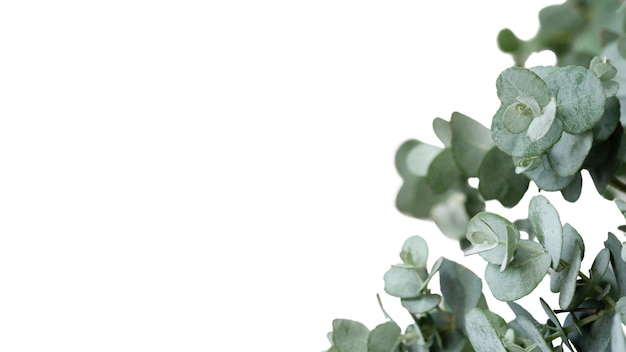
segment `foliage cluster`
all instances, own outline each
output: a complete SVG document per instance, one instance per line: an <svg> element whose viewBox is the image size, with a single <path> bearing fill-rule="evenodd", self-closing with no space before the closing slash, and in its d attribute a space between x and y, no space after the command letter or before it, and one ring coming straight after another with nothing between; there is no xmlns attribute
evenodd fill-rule
<svg viewBox="0 0 626 352"><path fill-rule="evenodd" d="M415 235L405 241L400 252L401 263L392 266L384 275L384 289L390 295L398 298L414 322L403 330L385 313L387 321L370 330L359 322L342 318L333 320L329 352L508 351L626 351L622 325L626 323L626 249L617 236L609 232L603 247L585 274L581 262L586 253L583 238L573 226L561 222L557 209L540 193L530 200L527 218L512 221L486 210L486 202L496 201L508 208L515 207L527 192L531 180L541 192L559 192L568 202L576 202L581 194L583 169L591 176L596 190L626 215L626 109L620 108L626 101L626 74L626 5L617 0L569 0L561 4L547 7L539 12L540 28L534 39L523 41L507 28L498 33L498 44L501 50L512 55L515 65L502 72L495 82L500 103L489 128L456 111L449 120L435 118L432 125L441 147L410 139L401 145L396 156L396 167L403 181L396 203L398 209L407 216L434 221L443 234L458 241L466 256L477 254L486 261L485 280L493 296L508 303L516 318L508 322L488 308L480 278L462 265L440 257L431 268L427 268L428 246L423 238ZM541 323L516 301L528 295L547 277L552 293L558 294L558 307L550 307L542 298L539 303L550 319ZM555 66L524 67L532 52L552 50L558 59ZM438 274L441 295L430 290L431 281ZM478 187L470 186L469 178L478 178Z"/></svg>

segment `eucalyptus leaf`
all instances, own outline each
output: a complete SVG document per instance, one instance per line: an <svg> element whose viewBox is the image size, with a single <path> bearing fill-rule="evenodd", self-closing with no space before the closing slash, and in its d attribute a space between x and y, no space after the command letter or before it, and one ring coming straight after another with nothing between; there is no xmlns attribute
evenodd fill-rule
<svg viewBox="0 0 626 352"><path fill-rule="evenodd" d="M530 178L540 190L551 191L559 191L564 189L572 183L576 177L576 175L568 176L560 176L553 170L546 154L541 158L541 162L535 168L524 171L524 175Z"/></svg>
<svg viewBox="0 0 626 352"><path fill-rule="evenodd" d="M520 237L519 231L515 225L506 219L496 214L485 212L481 212L472 218L467 226L467 237L474 246L481 246L486 250L478 252L488 263L500 265L504 269L513 258L513 254ZM465 254L476 252L471 247ZM497 240L497 245L493 248L492 243ZM476 240L480 238L480 242L471 242ZM491 248L484 247L487 243Z"/></svg>
<svg viewBox="0 0 626 352"><path fill-rule="evenodd" d="M547 135L550 131L555 122L556 116L556 102L553 97L548 104L544 107L542 114L536 117L528 124L527 129L526 136L533 142L539 141ZM503 115L503 125L505 120Z"/></svg>
<svg viewBox="0 0 626 352"><path fill-rule="evenodd" d="M620 116L620 104L619 100L615 97L611 97L606 100L603 117L593 128L593 135L594 143L607 140L611 135L617 126L619 122Z"/></svg>
<svg viewBox="0 0 626 352"><path fill-rule="evenodd" d="M479 184L479 190L485 200L496 199L505 207L514 207L523 197L528 188L529 180L526 176L515 173L515 165L510 157L501 151L497 147L493 147L485 156L479 169L478 176L481 181Z"/></svg>
<svg viewBox="0 0 626 352"><path fill-rule="evenodd" d="M441 118L435 118L432 124L433 130L436 135L446 148L452 146L452 133L450 125L450 122L445 120Z"/></svg>
<svg viewBox="0 0 626 352"><path fill-rule="evenodd" d="M494 314L477 308L473 308L466 314L465 323L468 328L467 333L473 348L477 351L502 352L506 352L504 345L498 332L504 324L504 322L501 318L494 316Z"/></svg>
<svg viewBox="0 0 626 352"><path fill-rule="evenodd" d="M441 291L445 301L451 308L455 317L455 321L456 325L461 331L466 332L465 325L465 315L473 308L479 305L482 298L482 282L480 278L468 269L458 263L444 259L441 266L439 274Z"/></svg>
<svg viewBox="0 0 626 352"><path fill-rule="evenodd" d="M398 165L398 169L407 170L404 172L409 172L416 176L426 176L427 174L428 168L431 162L442 150L441 148L415 140L409 140L400 147L397 153L396 165Z"/></svg>
<svg viewBox="0 0 626 352"><path fill-rule="evenodd" d="M429 252L428 247L426 241L421 237L416 235L406 239L403 245L400 253L400 257L403 263L412 265L416 267L421 268L426 267Z"/></svg>
<svg viewBox="0 0 626 352"><path fill-rule="evenodd" d="M370 331L361 323L356 321L345 319L335 319L333 322L333 327L332 338L334 347L341 352L368 352L368 338Z"/></svg>
<svg viewBox="0 0 626 352"><path fill-rule="evenodd" d="M562 309L570 309L574 300L576 290L578 274L580 269L584 251L584 246L582 238L578 232L569 224L563 225L563 239L562 260L569 264L565 267L561 268L553 273L550 278L550 288L552 292L562 292L559 296L559 304Z"/></svg>
<svg viewBox="0 0 626 352"><path fill-rule="evenodd" d="M611 341L610 343L611 351L626 351L626 340L624 336L624 330L623 332L622 322L616 314L613 318L613 320L610 337Z"/></svg>
<svg viewBox="0 0 626 352"><path fill-rule="evenodd" d="M562 227L558 213L552 204L542 195L537 195L530 200L529 207L529 213L528 218L533 226L534 231L539 241L543 245L550 255L552 259L552 268L557 270L560 261L563 245L563 232Z"/></svg>
<svg viewBox="0 0 626 352"><path fill-rule="evenodd" d="M491 137L500 150L511 156L523 158L541 156L560 139L563 130L563 126L561 121L557 119L552 121L547 131L540 130L541 125L537 122L536 132L530 135L534 138L529 137L527 133L511 133L503 125L504 112L508 106L502 105L492 119L491 132Z"/></svg>
<svg viewBox="0 0 626 352"><path fill-rule="evenodd" d="M525 240L521 240L519 244L514 258L504 271L500 271L499 266L492 264L488 264L485 273L485 278L492 293L495 298L502 301L513 301L521 298L533 291L546 275L550 267L551 260L550 256L540 244L532 241Z"/></svg>
<svg viewBox="0 0 626 352"><path fill-rule="evenodd" d="M465 235L466 231L465 230L467 225L470 220L465 206L467 197L463 192L453 192L445 199L436 204L431 208L430 217L435 223L441 231L442 233L451 238L458 240L462 239Z"/></svg>
<svg viewBox="0 0 626 352"><path fill-rule="evenodd" d="M557 117L563 124L563 130L571 134L580 134L590 130L599 122L604 113L605 98L603 86L597 76L591 71L583 67L577 66L567 66L555 71L547 76L545 80L550 95L556 97L557 108Z"/></svg>
<svg viewBox="0 0 626 352"><path fill-rule="evenodd" d="M476 121L458 112L453 112L450 123L452 134L452 148L455 159L459 168L464 175L468 177L476 177L478 174L478 170L482 160L493 144L491 137L491 131L487 128Z"/></svg>
<svg viewBox="0 0 626 352"><path fill-rule="evenodd" d="M499 76L496 82L497 94L502 104L508 106L517 102L517 98L521 96L529 96L534 97L541 107L545 106L550 99L546 83L536 74L530 70L520 67L511 67L502 72Z"/></svg>
<svg viewBox="0 0 626 352"><path fill-rule="evenodd" d="M609 267L610 261L610 254L609 249L603 248L596 256L594 261L590 270L590 278L594 284L599 284L602 279L607 271Z"/></svg>
<svg viewBox="0 0 626 352"><path fill-rule="evenodd" d="M462 175L454 159L453 153L451 148L446 148L437 155L430 163L427 174L426 179L429 185L435 194L443 193L457 184L465 180Z"/></svg>
<svg viewBox="0 0 626 352"><path fill-rule="evenodd" d="M536 347L539 351L544 352L553 352L552 348L547 344L543 336L536 326L536 322L527 318L524 316L518 316L509 324L517 331L521 331Z"/></svg>
<svg viewBox="0 0 626 352"><path fill-rule="evenodd" d="M554 312L544 300L540 298L541 305L549 319L552 323L564 342L569 349L573 351L573 349L568 340L568 336L563 327L561 323Z"/></svg>
<svg viewBox="0 0 626 352"><path fill-rule="evenodd" d="M622 243L618 240L614 234L608 233L608 239L604 243L605 248L608 248L610 252L610 260L616 279L619 291L619 296L626 296L626 263L621 258Z"/></svg>
<svg viewBox="0 0 626 352"><path fill-rule="evenodd" d="M408 299L402 299L401 302L402 306L407 309L410 313L415 314L424 314L436 308L440 304L441 300L441 296L434 294L425 294L414 298Z"/></svg>
<svg viewBox="0 0 626 352"><path fill-rule="evenodd" d="M411 268L391 267L384 275L384 281L385 285L384 289L389 295L402 298L411 298L419 296L424 287L425 277L421 277L418 271Z"/></svg>
<svg viewBox="0 0 626 352"><path fill-rule="evenodd" d="M579 198L582 192L582 177L580 171L574 175L574 178L565 188L561 189L561 193L564 199L571 203L576 202Z"/></svg>
<svg viewBox="0 0 626 352"><path fill-rule="evenodd" d="M622 323L626 325L626 297L621 297L617 302L615 306L615 313L618 318L621 322Z"/></svg>
<svg viewBox="0 0 626 352"><path fill-rule="evenodd" d="M547 157L553 170L561 177L572 176L579 172L592 146L593 140L593 133L589 130L588 132L576 135L574 135L564 132L563 133L560 140L548 151Z"/></svg>
<svg viewBox="0 0 626 352"><path fill-rule="evenodd" d="M390 321L379 325L372 330L369 334L367 342L367 352L400 352L400 344L401 328L394 322Z"/></svg>

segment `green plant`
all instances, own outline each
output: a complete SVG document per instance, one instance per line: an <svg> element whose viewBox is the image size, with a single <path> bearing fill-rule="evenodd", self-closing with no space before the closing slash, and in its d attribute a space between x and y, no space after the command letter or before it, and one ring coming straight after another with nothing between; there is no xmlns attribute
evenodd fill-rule
<svg viewBox="0 0 626 352"><path fill-rule="evenodd" d="M387 321L370 330L359 322L343 319L333 320L330 352L427 351L560 351L564 349L583 351L626 351L622 324L626 324L626 250L617 236L610 232L587 274L581 264L585 251L584 239L571 224L562 224L556 208L540 193L531 198L526 218L511 221L497 214L485 211L487 201L497 201L507 208L515 207L527 192L531 181L543 192L560 192L565 200L576 203L581 193L583 169L590 174L597 191L626 215L626 109L620 109L626 99L626 73L626 5L617 0L569 0L562 4L547 7L539 12L540 28L535 37L527 41L520 40L512 31L505 29L498 34L498 44L501 50L512 55L515 65L502 72L495 82L500 104L489 129L462 113L453 113L450 120L433 119L433 129L443 146L434 146L414 139L403 143L396 154L396 167L404 182L397 197L397 208L406 215L435 222L443 234L458 241L466 256L477 254L487 262L484 278L494 298L507 302L516 317L507 322L489 308L482 291L483 281L464 266L440 257L431 268L427 269L428 247L423 237L415 236L405 240L400 253L401 263L392 266L384 275L385 292L399 299L415 322L404 330L385 313ZM551 291L558 295L558 307L551 307L542 299L538 302L550 319L541 323L516 301L530 294L548 276ZM530 54L544 50L552 50L557 58L556 66L524 67ZM432 292L428 285L438 275L441 295ZM471 177L479 180L478 187L470 186Z"/></svg>

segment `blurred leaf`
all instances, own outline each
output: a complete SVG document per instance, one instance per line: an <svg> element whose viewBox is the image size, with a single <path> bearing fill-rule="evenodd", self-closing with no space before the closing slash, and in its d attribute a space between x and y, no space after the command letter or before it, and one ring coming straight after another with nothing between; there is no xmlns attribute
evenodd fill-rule
<svg viewBox="0 0 626 352"><path fill-rule="evenodd" d="M539 243L526 240L521 240L516 251L514 258L503 272L499 267L493 264L488 264L485 273L485 278L492 293L495 298L502 301L514 301L527 295L534 290L546 275L550 266L550 256Z"/></svg>
<svg viewBox="0 0 626 352"><path fill-rule="evenodd" d="M547 84L550 95L556 97L557 107L557 117L563 124L563 130L571 134L580 134L590 130L600 121L604 113L605 98L604 94L604 90L600 81L592 71L579 66L567 66L555 71L546 77L545 82Z"/></svg>
<svg viewBox="0 0 626 352"><path fill-rule="evenodd" d="M415 140L408 140L400 146L396 154L396 167L399 173L403 176L409 174L412 176L426 176L431 161L440 153L442 149L438 147Z"/></svg>
<svg viewBox="0 0 626 352"><path fill-rule="evenodd" d="M516 51L520 47L521 43L520 39L516 37L514 33L509 29L507 28L502 30L498 33L497 40L498 46L500 50L506 53L510 53Z"/></svg>
<svg viewBox="0 0 626 352"><path fill-rule="evenodd" d="M400 352L400 347L399 349L401 331L400 327L395 323L390 321L379 325L370 332L367 341L367 352Z"/></svg>
<svg viewBox="0 0 626 352"><path fill-rule="evenodd" d="M465 237L465 230L469 220L465 205L467 198L465 194L460 192L456 192L450 194L446 199L434 205L431 210L430 217L435 223L444 235L454 239L459 240Z"/></svg>
<svg viewBox="0 0 626 352"><path fill-rule="evenodd" d="M458 112L453 112L450 123L452 134L452 148L455 159L459 168L464 175L468 177L477 177L479 166L487 152L493 144L491 137L491 131L487 128L476 121Z"/></svg>
<svg viewBox="0 0 626 352"><path fill-rule="evenodd" d="M552 259L552 268L557 270L561 256L563 244L563 231L558 212L546 198L540 194L531 199L529 206L529 213L528 218L532 224L535 233L539 241L543 245L550 255Z"/></svg>
<svg viewBox="0 0 626 352"><path fill-rule="evenodd" d="M426 241L421 237L416 235L408 238L404 243L402 249L400 253L400 257L403 263L412 265L416 267L421 268L426 267L429 252L428 247Z"/></svg>
<svg viewBox="0 0 626 352"><path fill-rule="evenodd" d="M429 185L435 194L442 193L464 180L464 179L454 159L453 153L451 148L446 148L437 155L432 161L428 169L426 179Z"/></svg>
<svg viewBox="0 0 626 352"><path fill-rule="evenodd" d="M504 207L514 207L523 197L528 188L529 180L526 176L515 173L515 165L510 157L494 146L485 156L478 172L478 176L481 181L479 184L479 190L485 200L497 199Z"/></svg>
<svg viewBox="0 0 626 352"><path fill-rule="evenodd" d="M465 314L478 305L482 297L482 283L481 279L468 269L458 263L444 259L439 272L440 280L440 288L445 301L450 307L454 313L456 326L462 331L466 333L465 324Z"/></svg>
<svg viewBox="0 0 626 352"><path fill-rule="evenodd" d="M361 323L352 320L342 319L335 319L333 322L333 334L332 332L333 346L341 352L368 352L367 342L369 334L369 330Z"/></svg>
<svg viewBox="0 0 626 352"><path fill-rule="evenodd" d="M467 334L473 347L476 351L503 352L507 352L501 340L499 330L502 330L505 323L501 318L488 311L484 311L478 308L473 308L467 313L465 323L468 328Z"/></svg>
<svg viewBox="0 0 626 352"><path fill-rule="evenodd" d="M560 176L564 177L574 175L579 172L581 167L591 148L593 141L593 135L591 131L578 135L574 135L564 132L563 133L560 140L548 151L547 157L553 170Z"/></svg>
<svg viewBox="0 0 626 352"><path fill-rule="evenodd" d="M452 144L451 140L452 136L452 130L451 132L450 122L445 120L441 118L435 118L433 121L433 130L438 138L443 143L446 148L450 147Z"/></svg>

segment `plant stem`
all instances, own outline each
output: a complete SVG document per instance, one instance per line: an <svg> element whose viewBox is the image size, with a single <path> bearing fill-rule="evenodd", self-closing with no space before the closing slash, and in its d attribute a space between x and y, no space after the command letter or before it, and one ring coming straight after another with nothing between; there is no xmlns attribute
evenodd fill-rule
<svg viewBox="0 0 626 352"><path fill-rule="evenodd" d="M593 283L593 288L597 293L601 293L604 289L600 286L595 283L588 277L586 275L579 271L578 274L585 282L589 283ZM610 296L606 295L603 299L605 301L610 305L613 310L616 304L616 303Z"/></svg>
<svg viewBox="0 0 626 352"><path fill-rule="evenodd" d="M605 311L601 311L597 313L584 318L579 321L578 322L577 326L580 327L584 326L600 319L603 315ZM561 332L555 332L545 338L546 342L550 342L555 339L559 337L568 338L565 336L561 336ZM572 325L562 329L565 335L566 335L573 331L577 329L576 325Z"/></svg>

